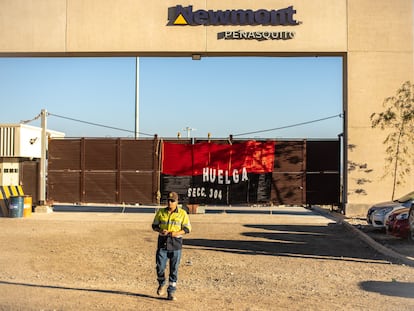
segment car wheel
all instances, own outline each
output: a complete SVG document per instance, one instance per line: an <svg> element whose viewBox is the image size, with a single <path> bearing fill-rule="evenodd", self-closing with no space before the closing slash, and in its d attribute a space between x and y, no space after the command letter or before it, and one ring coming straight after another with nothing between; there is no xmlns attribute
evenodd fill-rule
<svg viewBox="0 0 414 311"><path fill-rule="evenodd" d="M414 207L413 205L410 209L408 221L409 221L409 225L410 229L409 238L413 243L414 241Z"/></svg>

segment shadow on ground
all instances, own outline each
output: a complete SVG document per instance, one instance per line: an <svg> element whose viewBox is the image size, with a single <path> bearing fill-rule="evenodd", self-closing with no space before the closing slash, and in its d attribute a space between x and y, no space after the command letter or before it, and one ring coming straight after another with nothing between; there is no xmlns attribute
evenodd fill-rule
<svg viewBox="0 0 414 311"><path fill-rule="evenodd" d="M185 246L201 248L213 251L231 252L241 254L297 257L323 259L345 261L357 261L387 264L390 259L372 249L349 231L342 224L332 223L326 226L304 225L268 225L246 224L245 227L250 230L242 233L242 237L238 240L198 239L187 238L185 242Z"/></svg>
<svg viewBox="0 0 414 311"><path fill-rule="evenodd" d="M161 297L148 295L123 291L113 290L98 289L84 288L74 287L60 286L50 285L36 284L17 282L4 281L0 280L0 285L9 285L29 287L33 287L49 289L71 290L74 291L95 292L99 293L110 294L120 295L131 296L161 300L165 300L165 298Z"/></svg>
<svg viewBox="0 0 414 311"><path fill-rule="evenodd" d="M383 281L367 281L359 283L360 287L366 291L378 293L384 295L390 296L394 296L408 298L414 298L414 283L410 283L394 281L387 282Z"/></svg>

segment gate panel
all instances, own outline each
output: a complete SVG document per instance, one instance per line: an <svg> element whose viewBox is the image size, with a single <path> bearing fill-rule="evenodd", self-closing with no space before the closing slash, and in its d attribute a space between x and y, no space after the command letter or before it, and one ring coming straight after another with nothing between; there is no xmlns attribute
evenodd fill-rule
<svg viewBox="0 0 414 311"><path fill-rule="evenodd" d="M120 192L119 201L131 204L150 204L156 202L156 193L158 189L159 179L159 174L157 170L158 166L157 140L121 140L120 145L121 149L120 154Z"/></svg>
<svg viewBox="0 0 414 311"><path fill-rule="evenodd" d="M307 141L307 158L306 158L308 170L306 176L306 187L307 191L306 196L306 204L340 205L340 140L331 141L330 139L329 141Z"/></svg>
<svg viewBox="0 0 414 311"><path fill-rule="evenodd" d="M316 141L308 140L306 143L307 152L306 159L307 164L306 164L308 172L316 172L329 171L338 173L340 166L340 145L339 140L328 140Z"/></svg>
<svg viewBox="0 0 414 311"><path fill-rule="evenodd" d="M143 170L148 171L153 169L153 164L154 154L153 150L154 146L154 140L121 140L120 144L121 148L120 157L120 170L125 171L133 170L134 171L139 170Z"/></svg>
<svg viewBox="0 0 414 311"><path fill-rule="evenodd" d="M49 171L48 176L47 184L48 194L48 200L58 202L77 203L81 202L81 186L80 182L81 178L81 173L78 171Z"/></svg>
<svg viewBox="0 0 414 311"><path fill-rule="evenodd" d="M335 173L307 173L306 178L306 182L308 186L307 197L307 204L337 205L339 204L340 185L339 178L339 174Z"/></svg>
<svg viewBox="0 0 414 311"><path fill-rule="evenodd" d="M85 163L85 170L117 170L117 140L111 139L89 139L85 141L84 153Z"/></svg>
<svg viewBox="0 0 414 311"><path fill-rule="evenodd" d="M62 202L74 203L81 202L81 195L82 191L81 182L81 139L50 139L48 146L48 167L47 190L47 200Z"/></svg>
<svg viewBox="0 0 414 311"><path fill-rule="evenodd" d="M300 205L305 203L304 193L302 189L305 181L304 178L305 174L303 172L291 173L280 173L274 172L272 175L272 203L275 205Z"/></svg>
<svg viewBox="0 0 414 311"><path fill-rule="evenodd" d="M62 170L81 170L81 139L50 139L48 146L48 171L51 172Z"/></svg>
<svg viewBox="0 0 414 311"><path fill-rule="evenodd" d="M291 205L304 204L306 201L306 181L305 177L306 163L305 159L306 153L306 142L301 140L299 141L277 141L275 148L275 161L273 173L272 172L271 199L272 203L276 205Z"/></svg>
<svg viewBox="0 0 414 311"><path fill-rule="evenodd" d="M117 203L116 184L116 172L98 172L85 172L85 191L84 200L85 202L108 203Z"/></svg>
<svg viewBox="0 0 414 311"><path fill-rule="evenodd" d="M121 172L121 186L120 201L130 204L137 204L135 203L144 204L148 204L153 203L153 197L152 192L153 187L152 182L153 174L151 171L143 172L131 172Z"/></svg>
<svg viewBox="0 0 414 311"><path fill-rule="evenodd" d="M21 175L22 185L25 195L31 195L33 204L37 203L39 198L38 193L39 186L38 181L40 179L39 168L39 161L37 160L35 161L25 161L21 163L21 167L20 171Z"/></svg>

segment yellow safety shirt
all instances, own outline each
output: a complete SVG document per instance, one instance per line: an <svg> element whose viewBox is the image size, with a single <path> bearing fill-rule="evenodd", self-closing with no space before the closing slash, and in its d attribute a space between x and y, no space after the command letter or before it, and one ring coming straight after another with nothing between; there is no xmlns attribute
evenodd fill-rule
<svg viewBox="0 0 414 311"><path fill-rule="evenodd" d="M167 208L162 208L158 210L154 218L152 225L153 230L159 232L165 229L170 232L177 232L182 230L186 233L189 233L191 230L191 226L188 214L186 212L184 209L177 207L175 211L170 213ZM177 250L182 248L182 236L170 237L172 236L165 236L159 235L158 240L158 248L161 248L169 250Z"/></svg>

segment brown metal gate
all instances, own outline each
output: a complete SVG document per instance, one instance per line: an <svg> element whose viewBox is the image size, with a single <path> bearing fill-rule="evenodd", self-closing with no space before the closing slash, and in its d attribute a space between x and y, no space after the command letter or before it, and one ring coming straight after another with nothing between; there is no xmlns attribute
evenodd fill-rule
<svg viewBox="0 0 414 311"><path fill-rule="evenodd" d="M158 183L158 140L99 139L83 139L50 140L49 145L48 176L48 200L62 202L127 203L131 204L140 203L147 204L156 202Z"/></svg>
<svg viewBox="0 0 414 311"><path fill-rule="evenodd" d="M161 184L160 174L161 148L162 140L156 137L152 139L94 139L90 138L70 139L53 139L49 141L48 160L48 192L47 197L48 201L73 203L144 204L153 204L160 203L161 189L167 189ZM340 145L338 140L277 140L275 144L275 157L274 168L271 178L270 196L269 204L279 205L283 204L288 205L322 204L339 205L340 191ZM188 144L194 143L194 140L178 140L174 139L169 142ZM258 202L245 202L252 205Z"/></svg>

